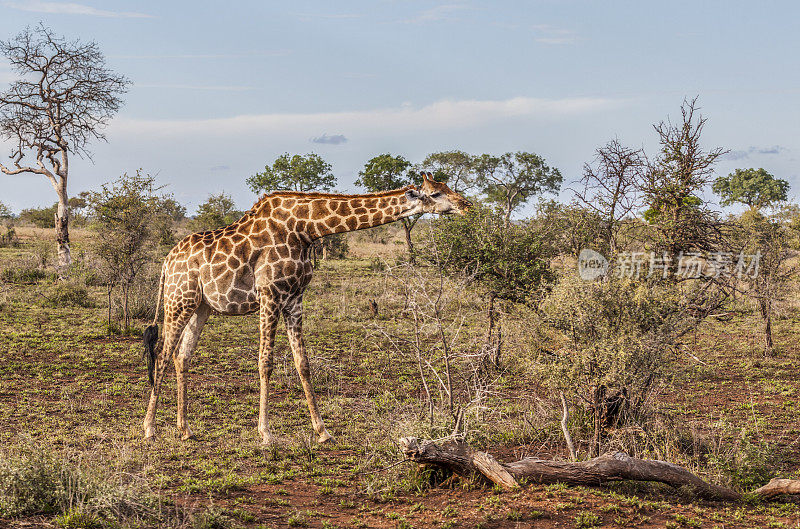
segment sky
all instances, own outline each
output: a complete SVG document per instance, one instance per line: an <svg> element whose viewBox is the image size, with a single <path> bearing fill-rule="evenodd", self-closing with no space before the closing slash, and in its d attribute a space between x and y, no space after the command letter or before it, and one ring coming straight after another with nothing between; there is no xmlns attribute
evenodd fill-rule
<svg viewBox="0 0 800 529"><path fill-rule="evenodd" d="M653 124L679 115L683 99L698 96L702 114L708 119L702 142L706 148L722 147L731 151L715 167L720 177L737 168L760 167L790 182L795 201L800 193L800 1L596 1L546 0L512 1L402 0L273 2L234 0L223 3L188 1L80 1L0 0L0 41L41 22L66 38L97 42L109 67L132 81L124 106L105 131L108 141L91 143L92 159L72 159L68 188L71 196L140 169L152 175L193 212L211 193L228 192L243 210L257 199L244 181L284 153L317 153L332 164L340 192L358 192L354 182L367 159L388 152L419 163L430 152L459 149L475 154L530 150L561 170L568 188L597 148L613 138L652 154L658 150ZM41 175L0 176L0 200L14 209L53 204L56 193ZM15 78L7 62L0 60L0 90ZM10 144L0 142L0 157L10 155Z"/></svg>

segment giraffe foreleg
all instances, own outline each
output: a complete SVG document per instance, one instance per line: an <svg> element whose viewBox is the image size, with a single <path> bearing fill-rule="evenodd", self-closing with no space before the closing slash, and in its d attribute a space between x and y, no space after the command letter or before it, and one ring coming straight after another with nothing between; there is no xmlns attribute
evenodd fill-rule
<svg viewBox="0 0 800 529"><path fill-rule="evenodd" d="M207 304L202 304L195 312L184 329L178 350L174 357L177 385L177 426L181 434L182 441L193 437L193 433L189 427L187 417L188 402L187 397L187 383L190 361L204 326L210 315L211 309Z"/></svg>
<svg viewBox="0 0 800 529"><path fill-rule="evenodd" d="M276 330L279 317L278 307L270 294L265 293L260 296L260 335L258 364L259 368L260 384L259 418L258 423L258 431L261 436L263 445L271 445L276 441L270 431L267 408L268 406L270 377L273 370L273 354Z"/></svg>
<svg viewBox="0 0 800 529"><path fill-rule="evenodd" d="M333 437L327 430L318 409L316 397L311 384L310 366L302 335L302 296L298 296L284 310L284 316L286 324L288 337L293 354L295 366L302 383L314 430L318 435L318 443L333 441Z"/></svg>

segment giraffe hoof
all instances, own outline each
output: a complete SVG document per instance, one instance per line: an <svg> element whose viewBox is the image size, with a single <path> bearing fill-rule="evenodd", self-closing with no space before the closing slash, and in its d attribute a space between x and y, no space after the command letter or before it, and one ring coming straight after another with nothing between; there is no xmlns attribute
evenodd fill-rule
<svg viewBox="0 0 800 529"><path fill-rule="evenodd" d="M189 431L185 432L182 433L181 438L182 441L186 441L192 439L196 439L196 438L194 434L190 429Z"/></svg>
<svg viewBox="0 0 800 529"><path fill-rule="evenodd" d="M329 443L332 444L335 442L333 437L326 429L319 435L318 439L318 443L321 444Z"/></svg>
<svg viewBox="0 0 800 529"><path fill-rule="evenodd" d="M144 435L144 439L148 441L152 441L155 440L155 428L153 427L146 427L145 430Z"/></svg>
<svg viewBox="0 0 800 529"><path fill-rule="evenodd" d="M261 442L262 446L267 447L272 447L277 445L277 438L273 436L270 432L262 432L261 435L262 440Z"/></svg>

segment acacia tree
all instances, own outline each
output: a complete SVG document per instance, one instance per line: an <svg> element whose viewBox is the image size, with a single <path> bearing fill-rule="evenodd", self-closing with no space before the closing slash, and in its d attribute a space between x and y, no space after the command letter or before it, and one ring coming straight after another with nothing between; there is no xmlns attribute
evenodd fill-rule
<svg viewBox="0 0 800 529"><path fill-rule="evenodd" d="M231 196L223 192L218 194L211 194L206 201L198 207L197 215L190 224L193 230L202 231L211 230L228 225L234 222L244 214L238 210Z"/></svg>
<svg viewBox="0 0 800 529"><path fill-rule="evenodd" d="M713 191L721 197L720 205L725 206L740 203L748 206L751 211L758 211L765 207L769 207L776 203L786 201L789 184L786 180L776 178L762 168L756 169L750 168L748 169L737 169L725 177L720 177L716 179L712 187Z"/></svg>
<svg viewBox="0 0 800 529"><path fill-rule="evenodd" d="M548 167L543 158L533 153L519 151L515 153L506 153L498 157L487 154L483 154L475 160L475 166L478 177L477 182L482 191L486 194L489 201L497 204L501 211L508 226L512 213L524 204L532 196L546 192L558 192L563 179L559 169Z"/></svg>
<svg viewBox="0 0 800 529"><path fill-rule="evenodd" d="M576 197L583 205L602 219L600 233L602 241L613 256L617 250L617 237L623 219L640 206L638 190L641 186L647 162L642 151L625 147L615 138L602 147L597 149L593 164L585 164L581 181L583 189L575 192Z"/></svg>
<svg viewBox="0 0 800 529"><path fill-rule="evenodd" d="M127 91L130 81L123 76L114 73L105 66L105 59L95 42L68 41L62 37L55 36L50 29L41 25L33 29L28 28L9 40L0 42L0 51L10 62L12 67L21 77L0 95L0 136L13 142L10 166L0 164L0 169L7 175L30 173L43 175L50 181L58 198L55 220L55 229L58 248L58 268L62 274L71 261L69 238L69 215L67 186L70 155L91 157L87 147L91 140L106 140L102 130L122 105L121 95ZM31 164L24 163L25 156L30 154L35 162Z"/></svg>
<svg viewBox="0 0 800 529"><path fill-rule="evenodd" d="M402 156L394 156L390 154L381 154L369 160L363 170L359 172L359 177L354 184L365 188L371 192L376 192L395 189L413 184L418 185L422 183L421 175L412 169L412 164ZM400 219L404 229L409 256L409 262L413 264L416 262L415 248L411 236L411 232L421 215L415 215Z"/></svg>
<svg viewBox="0 0 800 529"><path fill-rule="evenodd" d="M741 280L747 287L746 294L755 304L762 319L765 356L775 356L772 329L772 317L776 307L790 296L792 288L791 280L799 268L791 263L798 253L789 248L789 234L790 228L782 224L778 219L765 216L757 211L751 210L744 213L739 220L742 230L741 253L739 257L741 264L737 266Z"/></svg>
<svg viewBox="0 0 800 529"><path fill-rule="evenodd" d="M429 154L420 165L421 168L430 171L434 173L434 179L438 181L447 181L448 186L454 191L461 194L471 192L475 187L476 183L475 179L476 159L474 156L459 150L453 150L433 153Z"/></svg>
<svg viewBox="0 0 800 529"><path fill-rule="evenodd" d="M268 192L276 190L287 190L305 192L313 190L330 191L336 184L336 178L331 171L331 165L318 155L314 153L303 155L296 154L292 156L286 153L277 158L273 164L265 166L265 170L252 176L247 179L247 184L255 193Z"/></svg>
<svg viewBox="0 0 800 529"><path fill-rule="evenodd" d="M476 204L463 216L451 216L439 219L432 226L430 242L426 253L429 260L446 273L463 275L478 284L486 294L488 325L485 351L489 361L497 368L500 363L502 340L502 332L495 301L522 302L534 298L555 278L549 263L554 254L552 227L531 222L508 224L502 216L485 206Z"/></svg>
<svg viewBox="0 0 800 529"><path fill-rule="evenodd" d="M129 297L131 287L137 277L153 257L153 253L161 236L162 224L168 222L174 200L170 197L156 194L159 189L155 184L155 179L138 171L132 176L125 174L115 182L103 185L101 191L92 193L88 197L94 228L99 235L94 242L93 250L103 263L109 302L109 321L110 325L111 297L114 286L118 284L122 287L123 301L124 329L128 331L130 324Z"/></svg>

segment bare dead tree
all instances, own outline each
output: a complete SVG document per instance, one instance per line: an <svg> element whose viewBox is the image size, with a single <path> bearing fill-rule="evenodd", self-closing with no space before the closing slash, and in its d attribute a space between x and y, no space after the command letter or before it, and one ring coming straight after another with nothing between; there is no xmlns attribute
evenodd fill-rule
<svg viewBox="0 0 800 529"><path fill-rule="evenodd" d="M617 236L624 219L641 206L641 198L639 190L643 181L647 160L642 150L636 150L625 147L617 138L596 150L593 164L585 163L581 182L583 189L579 191L573 191L577 200L600 216L604 222L600 232L603 241L612 255L617 252Z"/></svg>
<svg viewBox="0 0 800 529"><path fill-rule="evenodd" d="M697 98L682 102L680 122L663 121L653 126L659 137L661 152L647 167L642 188L649 209L645 213L645 219L655 228L656 234L653 244L653 250L666 255L671 263L679 255L694 252L713 252L718 250L725 238L726 227L716 214L706 208L700 195L709 184L714 173L714 165L718 158L727 152L720 147L705 151L700 142L702 133L707 120L699 114Z"/></svg>
<svg viewBox="0 0 800 529"><path fill-rule="evenodd" d="M7 175L30 173L43 175L50 181L59 199L55 216L55 227L58 250L58 267L62 274L71 262L68 225L69 221L67 186L70 154L91 158L87 147L91 140L106 140L102 130L122 105L121 95L127 91L130 81L122 75L115 74L105 66L105 59L95 42L68 41L56 35L48 28L40 25L33 29L27 28L12 39L0 42L0 51L10 62L12 67L21 77L0 95L0 136L15 144L9 158L13 161L9 166L0 164L0 170ZM27 154L33 157L35 164L22 163Z"/></svg>

